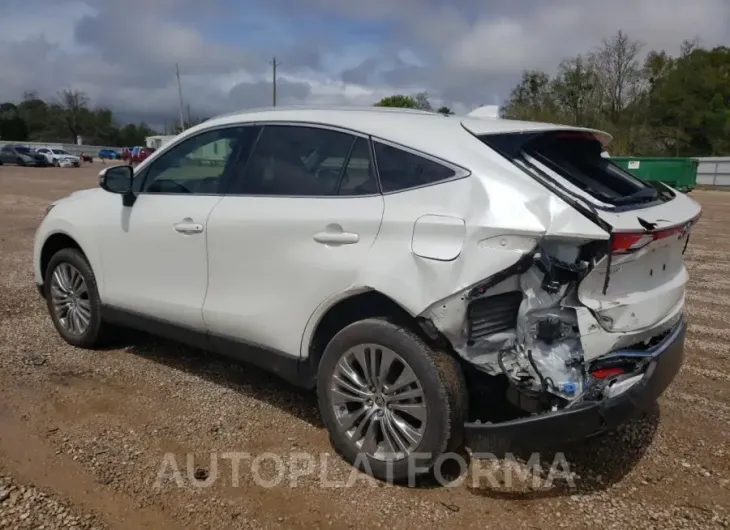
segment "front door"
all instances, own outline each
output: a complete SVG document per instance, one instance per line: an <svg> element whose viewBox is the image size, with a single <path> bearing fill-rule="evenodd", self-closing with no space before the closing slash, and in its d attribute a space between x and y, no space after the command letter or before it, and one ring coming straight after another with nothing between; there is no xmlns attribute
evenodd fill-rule
<svg viewBox="0 0 730 530"><path fill-rule="evenodd" d="M104 284L102 299L107 305L203 332L202 308L208 281L207 230L210 212L221 199L221 188L230 165L241 128L225 128L202 132L183 140L142 166L135 178L137 198L132 207L123 207L122 202L107 216L101 243Z"/></svg>

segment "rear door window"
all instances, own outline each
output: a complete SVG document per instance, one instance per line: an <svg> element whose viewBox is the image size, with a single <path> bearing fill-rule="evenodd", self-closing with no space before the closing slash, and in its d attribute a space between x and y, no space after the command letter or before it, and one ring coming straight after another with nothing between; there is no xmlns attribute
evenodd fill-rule
<svg viewBox="0 0 730 530"><path fill-rule="evenodd" d="M372 189L372 185L352 168L351 177L345 168L349 169L348 160L355 147L357 137L347 133L318 127L286 125L266 125L261 133L248 162L243 178L239 179L234 189L235 194L251 195L301 197L322 197L349 194L365 194L362 190ZM344 175L348 175L344 188L340 190ZM369 160L365 166L366 173L369 166Z"/></svg>

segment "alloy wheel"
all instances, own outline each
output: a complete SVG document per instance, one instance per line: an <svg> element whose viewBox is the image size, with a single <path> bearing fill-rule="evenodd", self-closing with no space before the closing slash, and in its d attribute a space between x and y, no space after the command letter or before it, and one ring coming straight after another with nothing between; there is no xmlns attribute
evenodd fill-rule
<svg viewBox="0 0 730 530"><path fill-rule="evenodd" d="M59 263L53 273L51 283L51 297L54 313L60 325L68 332L74 335L83 335L90 325L92 313L91 303L87 284L79 270L69 263Z"/></svg>
<svg viewBox="0 0 730 530"><path fill-rule="evenodd" d="M338 424L358 450L378 460L389 461L400 460L412 454L423 439L427 418L427 409L423 388L415 373L402 357L390 349L376 344L362 344L348 350L337 363L328 391Z"/></svg>

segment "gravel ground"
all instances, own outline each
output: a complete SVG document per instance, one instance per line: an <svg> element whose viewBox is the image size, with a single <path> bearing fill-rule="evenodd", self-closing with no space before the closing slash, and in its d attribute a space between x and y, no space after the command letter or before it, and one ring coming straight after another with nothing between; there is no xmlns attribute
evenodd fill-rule
<svg viewBox="0 0 730 530"><path fill-rule="evenodd" d="M74 349L59 339L33 286L31 258L33 232L47 203L74 190L96 185L97 163L93 168L37 170L0 166L0 421L0 507L0 528L111 528L361 528L419 528L437 524L466 528L730 528L730 320L727 310L730 305L730 195L720 192L693 192L706 210L690 243L688 262L692 278L687 300L690 323L685 367L656 407L614 433L553 454L541 454L539 467L515 460L471 462L459 479L445 487L404 488L376 483L356 473L332 452L317 412L316 399L259 370L179 345L128 332L114 348L93 352Z"/></svg>
<svg viewBox="0 0 730 530"><path fill-rule="evenodd" d="M25 486L14 483L12 477L0 477L0 529L32 528L38 530L44 529L51 530L100 530L107 527L93 514L82 515L65 501L60 501L52 496L43 492L32 486Z"/></svg>

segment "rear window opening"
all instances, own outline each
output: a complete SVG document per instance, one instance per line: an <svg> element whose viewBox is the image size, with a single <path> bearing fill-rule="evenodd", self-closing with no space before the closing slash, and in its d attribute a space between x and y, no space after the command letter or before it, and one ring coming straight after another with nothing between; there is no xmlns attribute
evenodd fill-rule
<svg viewBox="0 0 730 530"><path fill-rule="evenodd" d="M606 205L622 209L628 206L647 206L652 203L670 198L665 192L659 190L654 186L641 180L603 156L603 145L593 134L577 131L551 131L549 132L493 134L477 136L481 141L494 150L513 161L517 161L542 177L555 182L555 174L575 189Z"/></svg>

